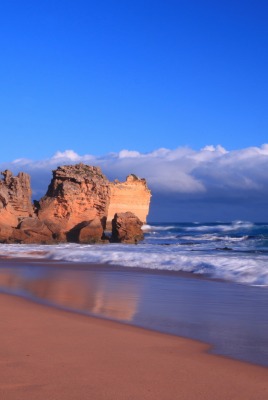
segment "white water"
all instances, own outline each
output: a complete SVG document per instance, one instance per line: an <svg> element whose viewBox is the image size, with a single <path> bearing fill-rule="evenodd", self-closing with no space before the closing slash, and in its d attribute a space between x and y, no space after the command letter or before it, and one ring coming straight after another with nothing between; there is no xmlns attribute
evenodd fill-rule
<svg viewBox="0 0 268 400"><path fill-rule="evenodd" d="M261 254L243 254L232 252L225 252L211 253L208 251L197 251L185 250L180 245L172 246L162 246L151 244L127 245L116 244L100 245L89 245L67 244L55 245L51 246L47 245L12 245L0 244L0 255L14 257L29 257L45 259L76 262L105 263L115 265L161 270L182 271L191 272L197 274L207 275L213 278L217 278L250 285L268 285L268 256Z"/></svg>

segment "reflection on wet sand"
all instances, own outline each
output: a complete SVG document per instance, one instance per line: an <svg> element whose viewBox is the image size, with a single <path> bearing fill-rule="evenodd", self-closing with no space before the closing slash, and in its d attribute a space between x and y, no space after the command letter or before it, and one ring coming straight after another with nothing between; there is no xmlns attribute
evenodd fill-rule
<svg viewBox="0 0 268 400"><path fill-rule="evenodd" d="M215 346L213 351L223 355L268 366L268 321L267 317L268 301L267 288L250 287L223 282L200 279L195 279L177 274L135 270L129 268L115 267L107 265L94 265L24 260L1 260L0 265L0 291L13 294L24 296L33 300L72 311L107 318L140 326L145 328L187 337L210 343Z"/></svg>
<svg viewBox="0 0 268 400"><path fill-rule="evenodd" d="M0 289L15 294L22 294L51 304L80 312L92 314L127 322L131 322L137 312L140 286L136 284L124 282L124 285L119 285L116 281L116 277L108 273L94 273L94 271L75 271L60 269L49 269L42 267L36 268L26 268L0 269Z"/></svg>

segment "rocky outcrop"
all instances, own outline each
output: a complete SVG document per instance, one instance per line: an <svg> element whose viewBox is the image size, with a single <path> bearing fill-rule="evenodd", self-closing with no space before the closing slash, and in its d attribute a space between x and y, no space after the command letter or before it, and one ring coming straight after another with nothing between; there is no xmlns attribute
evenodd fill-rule
<svg viewBox="0 0 268 400"><path fill-rule="evenodd" d="M53 176L45 196L39 201L35 201L34 208L31 202L30 176L22 172L15 176L8 170L2 173L4 178L0 181L0 242L11 243L42 243L46 244L63 242L96 243L109 241L104 235L107 219L110 225L115 213L113 224L112 241L130 243L135 243L143 238L141 227L145 221L148 213L151 194L144 179L140 179L133 175L128 176L126 182L121 183L117 181L112 183L102 174L100 168L81 164L69 166L62 166L53 171Z"/></svg>
<svg viewBox="0 0 268 400"><path fill-rule="evenodd" d="M141 228L143 224L137 216L130 212L123 213L116 213L112 222L112 235L111 242L128 243L137 243L144 238L143 232Z"/></svg>
<svg viewBox="0 0 268 400"><path fill-rule="evenodd" d="M55 243L52 233L47 227L44 223L43 223L36 217L27 217L19 224L17 228L14 228L4 224L0 224L0 243L23 243L27 244L34 243L47 244L51 244Z"/></svg>
<svg viewBox="0 0 268 400"><path fill-rule="evenodd" d="M10 226L0 222L0 243L5 243L9 242L11 237L12 237L13 231L14 228L13 228Z"/></svg>
<svg viewBox="0 0 268 400"><path fill-rule="evenodd" d="M4 175L3 176L3 180L0 180L0 223L12 227L16 227L22 218L34 215L33 207L31 201L31 197L32 193L30 185L30 177L28 174L21 172L16 176L13 176L9 170L6 170L0 174Z"/></svg>
<svg viewBox="0 0 268 400"><path fill-rule="evenodd" d="M111 224L113 218L116 213L127 212L131 212L135 214L142 222L142 223L146 223L146 219L149 212L149 207L150 203L151 193L147 186L146 180L138 178L136 175L132 174L127 177L125 182L121 182L117 181L110 183L111 196L110 201L108 212L107 221L107 227L110 228Z"/></svg>
<svg viewBox="0 0 268 400"><path fill-rule="evenodd" d="M46 224L53 233L59 237L63 233L67 233L79 224L99 218L104 226L107 217L110 195L110 187L108 179L102 173L100 168L90 166L83 164L79 164L72 166L62 166L53 171L53 177L46 194L40 201L38 207L38 218Z"/></svg>
<svg viewBox="0 0 268 400"><path fill-rule="evenodd" d="M20 241L24 243L36 243L49 244L54 242L54 237L53 239L52 233L45 224L37 218L28 217L28 218L23 219L16 230L14 230L13 234L17 241Z"/></svg>
<svg viewBox="0 0 268 400"><path fill-rule="evenodd" d="M67 238L68 242L77 242L83 244L99 243L103 242L103 234L104 236L102 223L100 219L96 217L96 218L91 221L85 221L77 225L73 228L67 233Z"/></svg>

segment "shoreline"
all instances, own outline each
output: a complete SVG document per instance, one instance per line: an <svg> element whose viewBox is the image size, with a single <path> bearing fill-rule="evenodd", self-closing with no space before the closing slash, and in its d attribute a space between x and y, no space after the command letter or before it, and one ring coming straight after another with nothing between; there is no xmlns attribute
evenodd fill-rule
<svg viewBox="0 0 268 400"><path fill-rule="evenodd" d="M116 266L108 264L80 263L51 260L40 258L0 258L0 285L2 293L22 298L58 310L110 321L120 322L121 324L201 342L209 345L210 353L256 365L268 367L268 323L265 311L268 305L267 290L263 288L255 288L231 282L211 279L185 272L176 271L149 270L144 268Z"/></svg>
<svg viewBox="0 0 268 400"><path fill-rule="evenodd" d="M48 267L53 267L57 268L62 267L68 269L76 270L83 269L95 269L110 270L112 269L118 271L130 271L153 275L155 274L160 275L165 275L176 276L185 278L217 282L223 282L228 284L237 285L243 285L242 283L234 282L218 278L211 277L206 274L200 274L179 270L151 269L144 267L135 267L106 263L101 263L85 261L86 262L80 261L71 261L51 259L42 258L26 257L16 257L6 256L0 255L0 268L5 263L17 265L28 264L36 264Z"/></svg>
<svg viewBox="0 0 268 400"><path fill-rule="evenodd" d="M57 398L72 399L135 399L139 398L150 399L188 399L225 400L229 398L248 400L262 399L268 397L267 368L238 361L208 353L210 346L193 340L160 333L112 321L62 311L9 295L0 294L0 311L2 323L0 334L1 361L0 366L0 392L5 400L26 399L40 400Z"/></svg>

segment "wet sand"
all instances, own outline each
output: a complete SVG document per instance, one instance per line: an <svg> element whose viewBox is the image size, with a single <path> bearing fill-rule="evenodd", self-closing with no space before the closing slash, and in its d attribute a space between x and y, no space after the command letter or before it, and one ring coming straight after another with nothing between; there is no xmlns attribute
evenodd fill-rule
<svg viewBox="0 0 268 400"><path fill-rule="evenodd" d="M59 310L36 304L20 298L0 294L0 398L4 400L75 399L111 400L144 399L180 399L255 400L268 398L268 369L208 354L206 345L193 341L108 321Z"/></svg>
<svg viewBox="0 0 268 400"><path fill-rule="evenodd" d="M0 259L0 292L7 294L14 294L39 303L75 313L112 320L159 332L188 338L210 344L212 353L268 367L268 321L267 317L268 299L267 288L259 288L202 278L198 279L193 274L168 271L162 271L84 263L71 263L33 259Z"/></svg>

